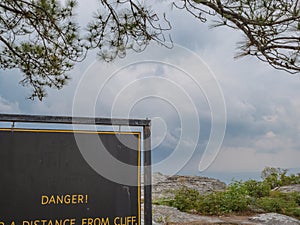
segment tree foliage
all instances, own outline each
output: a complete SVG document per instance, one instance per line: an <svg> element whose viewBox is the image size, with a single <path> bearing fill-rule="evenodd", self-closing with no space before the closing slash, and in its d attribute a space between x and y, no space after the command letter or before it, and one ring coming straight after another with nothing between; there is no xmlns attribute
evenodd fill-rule
<svg viewBox="0 0 300 225"><path fill-rule="evenodd" d="M235 57L248 56L254 56L263 61L268 63L275 68L284 70L290 73L300 73L300 0L177 0L172 3L178 9L185 10L191 14L202 22L206 22L210 16L214 17L214 22L213 27L225 26L240 31L244 34L244 40L240 41L239 51ZM98 15L98 22L90 25L95 27L91 40L94 42L94 46L99 48L104 59L113 59L116 55L125 56L127 49L133 49L137 51L143 50L151 39L163 45L170 40L167 36L165 31L171 29L171 22L168 21L165 13L161 19L156 12L151 9L150 3L139 4L132 0L114 1L107 1L101 0L102 4L108 13ZM108 49L113 49L112 55L106 54ZM107 42L104 37L109 37Z"/></svg>
<svg viewBox="0 0 300 225"><path fill-rule="evenodd" d="M170 22L166 20L165 15L163 19L158 17L157 13L150 8L152 7L131 0L119 1L110 1L100 0L103 8L98 10L92 22L88 26L88 30L87 41L91 44L90 48L96 48L99 50L98 54L102 60L110 62L116 57L126 57L126 50L132 50L137 52L141 52L146 48L150 41L155 41L164 45L168 45L165 42L171 40L165 38L164 32L171 29Z"/></svg>
<svg viewBox="0 0 300 225"><path fill-rule="evenodd" d="M270 167L265 167L261 174L261 177L272 189L278 187L283 186L296 184L300 184L300 173L299 173L296 175L292 173L293 174L288 174L288 170L286 169Z"/></svg>
<svg viewBox="0 0 300 225"><path fill-rule="evenodd" d="M0 61L2 69L18 68L23 72L24 78L20 83L34 87L32 98L37 97L41 100L45 94L44 86L61 88L69 77L65 74L73 67L75 62L83 60L89 49L98 49L99 56L106 61L111 61L116 57L125 57L128 50L143 51L151 41L170 47L171 38L167 33L172 27L172 23L167 18L167 14L160 14L154 10L152 6L153 2L147 1L141 2L137 0L99 0L100 6L91 21L85 29L79 28L74 19L74 9L77 0L69 0L63 5L57 0L0 0ZM244 35L244 39L240 44L239 51L236 56L254 56L276 68L292 73L300 73L300 0L175 0L171 3L176 9L185 10L202 22L206 22L210 16L215 20L213 27L224 26L241 31Z"/></svg>
<svg viewBox="0 0 300 225"><path fill-rule="evenodd" d="M68 1L65 6L61 6L56 0L34 0L30 1L20 0L16 1L6 0L0 0L0 39L1 43L0 60L0 65L1 69L10 69L19 68L25 76L21 82L24 85L30 85L33 89L32 98L37 97L41 100L45 94L44 86L60 88L64 85L68 77L66 74L73 66L75 62L84 58L85 52L85 48L80 42L78 30L78 26L73 22L73 9L75 5L75 1Z"/></svg>
<svg viewBox="0 0 300 225"><path fill-rule="evenodd" d="M255 56L261 60L266 62L277 69L281 69L293 73L300 73L300 4L299 0L221 0L212 0L208 1L202 0L183 0L184 4L180 7L186 9L201 20L205 22L206 14L216 16L219 18L216 22L215 26L225 26L239 30L244 34L245 40L241 42L239 56L247 56L245 55Z"/></svg>

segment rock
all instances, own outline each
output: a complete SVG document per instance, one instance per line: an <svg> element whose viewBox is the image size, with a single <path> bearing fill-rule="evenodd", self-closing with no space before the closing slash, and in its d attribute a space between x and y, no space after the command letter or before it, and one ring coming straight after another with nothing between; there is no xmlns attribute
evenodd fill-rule
<svg viewBox="0 0 300 225"><path fill-rule="evenodd" d="M299 192L300 194L300 184L294 184L296 185L283 186L275 189L278 191L286 193L295 192Z"/></svg>
<svg viewBox="0 0 300 225"><path fill-rule="evenodd" d="M275 213L268 213L264 214L261 214L257 216L249 218L250 221L256 222L267 225L300 225L300 221L294 218L287 216Z"/></svg>
<svg viewBox="0 0 300 225"><path fill-rule="evenodd" d="M193 214L185 213L178 210L172 207L157 205L153 205L153 225L226 225L263 225L262 223L254 222L248 220L248 217L242 216L221 217L213 216L204 216Z"/></svg>
<svg viewBox="0 0 300 225"><path fill-rule="evenodd" d="M200 194L204 194L216 191L224 190L226 187L225 183L213 178L202 177L198 176L181 176L179 175L167 176L160 173L154 173L152 179L153 186L152 187L152 199L167 198L174 198L174 191L179 189L185 187L191 188L197 190Z"/></svg>
<svg viewBox="0 0 300 225"><path fill-rule="evenodd" d="M168 224L169 225L203 225L207 224L207 225L211 224L218 225L224 224L229 225L300 225L300 221L294 218L287 216L275 213L270 213L260 214L251 217L247 216L222 216L216 217L218 216L204 216L193 214L185 213L178 210L172 207L165 206L159 205L153 205L153 224L156 225Z"/></svg>
<svg viewBox="0 0 300 225"><path fill-rule="evenodd" d="M210 223L217 223L222 222L224 221L218 219L218 218L206 216L200 216L182 212L175 208L161 205L153 205L153 220L156 224L177 223L185 223L198 221Z"/></svg>

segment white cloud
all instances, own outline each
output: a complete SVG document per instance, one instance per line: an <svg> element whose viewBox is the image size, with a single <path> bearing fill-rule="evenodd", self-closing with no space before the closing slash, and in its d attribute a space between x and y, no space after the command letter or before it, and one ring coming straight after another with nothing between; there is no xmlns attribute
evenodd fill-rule
<svg viewBox="0 0 300 225"><path fill-rule="evenodd" d="M271 139L276 137L276 133L275 135L273 131L270 131L266 133L265 136L266 138L270 138Z"/></svg>

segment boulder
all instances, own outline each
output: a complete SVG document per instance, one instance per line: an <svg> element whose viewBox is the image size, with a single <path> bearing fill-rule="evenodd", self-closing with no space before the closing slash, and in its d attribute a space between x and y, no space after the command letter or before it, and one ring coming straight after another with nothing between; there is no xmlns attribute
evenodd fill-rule
<svg viewBox="0 0 300 225"><path fill-rule="evenodd" d="M178 209L171 207L160 205L153 205L153 222L156 224L184 223L195 222L217 223L223 222L223 221L215 217L203 216L191 214L179 211Z"/></svg>
<svg viewBox="0 0 300 225"><path fill-rule="evenodd" d="M174 197L174 191L175 191L183 187L185 187L197 190L201 194L212 193L210 192L223 190L226 188L226 184L217 179L197 176L186 176L176 175L170 176L164 175L160 173L154 173L152 179L153 186L152 187L152 199L167 198L169 199Z"/></svg>
<svg viewBox="0 0 300 225"><path fill-rule="evenodd" d="M276 190L282 192L286 193L295 192L299 192L300 194L300 184L294 184L296 185L281 186L283 187L276 188Z"/></svg>
<svg viewBox="0 0 300 225"><path fill-rule="evenodd" d="M300 221L294 218L287 216L275 213L264 213L266 214L262 214L252 217L249 218L250 221L259 223L267 225L300 225Z"/></svg>

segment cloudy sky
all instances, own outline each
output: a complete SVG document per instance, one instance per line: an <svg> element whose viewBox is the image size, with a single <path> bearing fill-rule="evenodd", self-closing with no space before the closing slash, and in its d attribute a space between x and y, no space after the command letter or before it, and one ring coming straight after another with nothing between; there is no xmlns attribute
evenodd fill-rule
<svg viewBox="0 0 300 225"><path fill-rule="evenodd" d="M229 182L232 178L238 179L259 178L260 171L266 166L286 168L294 172L300 172L300 97L300 75L291 75L285 72L276 70L254 58L248 57L234 60L238 41L243 40L240 33L226 28L208 29L209 23L203 24L182 11L173 9L168 4L158 7L163 11L167 11L173 28L171 32L175 47L171 50L153 45L141 54L131 54L123 60L118 60L108 65L96 59L95 54L91 53L86 61L77 65L70 73L72 79L63 90L49 90L47 98L42 102L25 99L30 95L30 90L19 85L22 75L16 70L0 71L0 112L30 114L95 116L99 117L148 118L152 119L152 130L154 170L169 173L195 174L216 177ZM81 23L85 23L96 7L94 0L87 0L79 2L78 13Z"/></svg>

